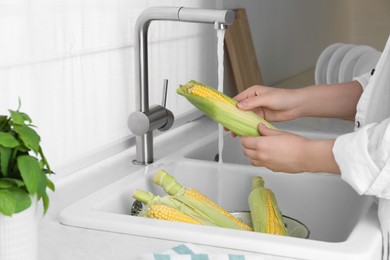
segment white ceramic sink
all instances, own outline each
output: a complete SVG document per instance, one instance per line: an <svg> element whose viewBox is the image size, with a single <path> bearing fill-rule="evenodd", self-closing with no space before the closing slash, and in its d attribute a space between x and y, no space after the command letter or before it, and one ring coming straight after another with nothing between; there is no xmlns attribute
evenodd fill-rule
<svg viewBox="0 0 390 260"><path fill-rule="evenodd" d="M198 143L193 145L184 155L185 158L195 159L205 161L218 161L219 157L218 137L212 134L207 138L207 141ZM224 163L235 164L240 164L249 165L248 159L244 155L242 151L242 147L240 144L239 138L231 138L227 132L224 136L222 159ZM292 132L301 135L305 136L311 139L331 139L335 138L338 134L326 133L320 133L300 131L290 131Z"/></svg>
<svg viewBox="0 0 390 260"><path fill-rule="evenodd" d="M165 158L130 175L84 198L62 211L60 215L61 223L72 226L164 239L187 242L302 259L380 259L381 236L376 215L376 204L368 197L360 196L338 176L330 174L296 174L274 173L266 169L250 166L241 152L238 141L225 136L223 159L226 163L220 166L213 159L218 151L217 142L217 134L213 133L194 145L190 145ZM266 185L274 191L283 214L297 219L305 224L310 230L310 239L304 239L228 229L156 220L129 215L133 201L132 194L134 189L144 189L162 195L162 189L152 183L151 179L155 172L161 168L173 175L185 186L197 188L229 211L245 211L249 209L247 201L252 176L261 175L265 180ZM323 136L308 133L301 133L313 138L319 138Z"/></svg>

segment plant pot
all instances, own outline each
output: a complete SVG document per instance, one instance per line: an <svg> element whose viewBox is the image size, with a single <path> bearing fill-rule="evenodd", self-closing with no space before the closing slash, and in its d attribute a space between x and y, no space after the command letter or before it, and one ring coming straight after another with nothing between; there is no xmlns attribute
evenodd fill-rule
<svg viewBox="0 0 390 260"><path fill-rule="evenodd" d="M14 214L10 217L0 214L0 260L38 260L38 215L37 199L32 197L32 205L27 209L21 212Z"/></svg>

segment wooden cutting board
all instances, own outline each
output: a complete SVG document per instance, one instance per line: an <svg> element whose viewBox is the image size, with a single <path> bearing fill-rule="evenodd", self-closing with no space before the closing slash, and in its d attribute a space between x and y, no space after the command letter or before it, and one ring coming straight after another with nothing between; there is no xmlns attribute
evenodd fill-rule
<svg viewBox="0 0 390 260"><path fill-rule="evenodd" d="M229 26L225 33L225 43L228 55L231 65L236 86L238 93L253 85L259 84L263 84L260 68L256 58L256 54L248 21L246 11L245 9L237 9L235 12L235 20L233 25Z"/></svg>

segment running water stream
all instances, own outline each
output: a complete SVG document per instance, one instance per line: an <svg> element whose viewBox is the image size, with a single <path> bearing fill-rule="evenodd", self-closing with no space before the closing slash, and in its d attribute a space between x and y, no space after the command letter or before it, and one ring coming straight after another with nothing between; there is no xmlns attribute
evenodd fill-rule
<svg viewBox="0 0 390 260"><path fill-rule="evenodd" d="M217 173L218 177L217 186L217 194L218 192L217 199L218 203L222 203L223 193L222 195L223 185L223 162L222 155L224 142L223 138L224 132L224 127L220 124L218 124L218 169ZM217 29L217 45L218 67L218 91L223 93L224 87L224 40L225 30L221 29Z"/></svg>
<svg viewBox="0 0 390 260"><path fill-rule="evenodd" d="M222 92L223 94L224 87L223 89L224 81L224 40L225 30L223 29L218 29L217 32L217 41L218 39L217 45L218 67L218 91ZM220 124L218 124L218 150L219 154L218 161L221 169L221 166L223 161L222 156L223 146L224 142L223 141L224 127Z"/></svg>

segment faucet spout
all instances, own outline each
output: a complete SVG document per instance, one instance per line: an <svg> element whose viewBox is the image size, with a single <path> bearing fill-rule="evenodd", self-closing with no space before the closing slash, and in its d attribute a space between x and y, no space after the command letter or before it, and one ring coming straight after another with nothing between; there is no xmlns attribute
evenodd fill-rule
<svg viewBox="0 0 390 260"><path fill-rule="evenodd" d="M189 8L181 7L178 16L180 21L192 22L203 23L213 23L217 22L224 25L229 26L229 25L233 24L235 18L234 13L232 10L223 10L207 9L203 9Z"/></svg>
<svg viewBox="0 0 390 260"><path fill-rule="evenodd" d="M151 109L149 105L148 58L148 29L151 22L158 20L175 21L214 24L215 29L220 29L232 24L235 18L233 10L197 9L198 8L177 7L152 7L143 11L136 21L134 37L135 66L136 106L136 112L144 113L149 121L149 125L153 125L153 128L149 128L141 133L136 133L136 144L137 158L135 163L140 164L149 164L153 162L153 137L152 132L156 129L162 129L167 130L172 124L170 117L172 113L163 107L157 107L158 113L153 113L159 115L158 117L154 116L149 116ZM134 120L129 117L128 124L137 124ZM157 111L155 106L152 111ZM170 124L167 128L166 124Z"/></svg>

